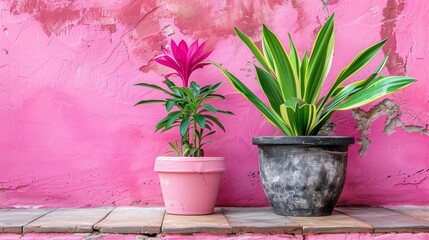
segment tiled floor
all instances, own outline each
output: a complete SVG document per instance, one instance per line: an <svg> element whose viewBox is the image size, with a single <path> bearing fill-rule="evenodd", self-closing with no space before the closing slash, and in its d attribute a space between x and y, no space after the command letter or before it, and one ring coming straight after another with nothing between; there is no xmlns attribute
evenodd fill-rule
<svg viewBox="0 0 429 240"><path fill-rule="evenodd" d="M135 234L186 233L237 234L247 233L282 234L280 233L297 234L334 233L358 233L429 232L429 207L370 208L337 208L333 215L324 217L287 217L274 214L270 208L217 208L214 214L201 216L181 216L165 214L164 208L110 207L99 207L101 208L78 209L0 209L0 233L89 233L93 232L108 233Z"/></svg>

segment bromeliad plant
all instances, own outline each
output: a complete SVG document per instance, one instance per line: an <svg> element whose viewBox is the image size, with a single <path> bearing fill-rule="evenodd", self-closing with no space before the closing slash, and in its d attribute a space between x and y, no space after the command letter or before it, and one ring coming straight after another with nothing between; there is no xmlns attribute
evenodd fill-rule
<svg viewBox="0 0 429 240"><path fill-rule="evenodd" d="M139 83L135 85L151 88L167 94L166 99L148 100L143 100L134 105L157 103L163 103L168 113L169 114L156 125L156 131L164 132L174 128L179 128L181 137L180 144L177 140L168 143L172 149L176 156L204 157L204 153L203 146L212 141L206 141L206 137L215 133L213 129L215 124L224 131L226 130L217 117L213 116L214 113L233 114L229 111L219 110L206 102L213 99L227 99L222 95L214 93L222 84L222 82L212 85L201 87L193 80L189 85L189 79L192 72L209 64L202 62L211 54L212 50L202 55L206 42L199 45L197 40L189 47L183 39L178 46L172 39L171 44L171 52L164 49L163 54L155 58L156 62L175 70L175 72L165 75L164 83L168 89L159 86L145 83ZM181 78L183 87L176 86L168 77L173 75L177 75Z"/></svg>
<svg viewBox="0 0 429 240"><path fill-rule="evenodd" d="M355 57L352 62L341 71L326 95L321 97L322 86L330 70L334 49L334 15L331 15L319 32L314 43L311 54L304 53L301 59L289 34L290 54L286 53L277 36L263 24L262 43L263 53L259 50L249 37L242 33L239 29L235 28L236 33L249 48L259 62L261 67L255 65L256 75L262 89L269 102L270 107L263 103L256 95L231 73L218 64L216 64L223 72L237 91L241 93L257 107L268 120L285 134L290 136L317 135L323 126L335 111L355 108L369 103L388 94L395 92L413 83L416 79L403 76L377 76L387 63L388 53L373 73L365 79L346 85L342 84L369 63L385 44L386 39L364 50Z"/></svg>

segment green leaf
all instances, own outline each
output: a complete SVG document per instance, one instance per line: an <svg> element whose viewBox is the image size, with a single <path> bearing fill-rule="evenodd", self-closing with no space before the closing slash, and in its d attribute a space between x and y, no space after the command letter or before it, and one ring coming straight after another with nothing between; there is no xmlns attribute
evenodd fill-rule
<svg viewBox="0 0 429 240"><path fill-rule="evenodd" d="M215 64L219 68L220 68L224 74L228 79L236 90L253 103L272 124L280 129L283 133L287 135L291 135L290 131L282 119L277 113L266 106L258 97L239 80L235 76L219 65Z"/></svg>
<svg viewBox="0 0 429 240"><path fill-rule="evenodd" d="M216 113L217 113L217 111L212 105L208 104L202 104L203 107L211 112Z"/></svg>
<svg viewBox="0 0 429 240"><path fill-rule="evenodd" d="M200 95L201 91L201 89L193 80L190 85L190 89L192 93L194 98L196 98Z"/></svg>
<svg viewBox="0 0 429 240"><path fill-rule="evenodd" d="M205 93L199 97L200 100L204 100L207 96L212 95L212 93L216 91L223 83L224 82L220 82L214 85L209 87Z"/></svg>
<svg viewBox="0 0 429 240"><path fill-rule="evenodd" d="M384 45L387 40L387 39L384 40L364 50L360 53L353 59L352 63L343 69L340 74L337 78L332 88L333 89L334 89L351 76L353 75L360 70L370 62L381 49Z"/></svg>
<svg viewBox="0 0 429 240"><path fill-rule="evenodd" d="M188 117L187 119L183 119L180 125L180 133L182 137L184 137L188 131L188 130L190 123L191 120Z"/></svg>
<svg viewBox="0 0 429 240"><path fill-rule="evenodd" d="M168 117L168 121L166 123L165 127L168 128L174 123L175 123L177 119L181 116L182 116L182 112L179 111L169 116Z"/></svg>
<svg viewBox="0 0 429 240"><path fill-rule="evenodd" d="M329 111L329 112L322 114L322 115L317 121L317 123L313 124L313 125L310 131L309 135L317 135L322 128L325 124L330 118L334 112L335 111Z"/></svg>
<svg viewBox="0 0 429 240"><path fill-rule="evenodd" d="M204 157L204 150L200 148L198 148L197 152L196 157Z"/></svg>
<svg viewBox="0 0 429 240"><path fill-rule="evenodd" d="M308 77L305 79L309 81L305 83L306 87L305 91L305 95L303 96L303 100L308 103L316 103L319 97L322 86L330 69L332 60L334 45L334 14L332 14L325 23L319 32L314 43L311 54L309 58L308 67Z"/></svg>
<svg viewBox="0 0 429 240"><path fill-rule="evenodd" d="M197 105L194 103L188 103L186 106L186 108L190 110L190 112L194 112L197 108Z"/></svg>
<svg viewBox="0 0 429 240"><path fill-rule="evenodd" d="M177 86L174 83L167 78L165 78L164 82L170 90L172 90L176 95L181 96L182 96L179 90L175 88Z"/></svg>
<svg viewBox="0 0 429 240"><path fill-rule="evenodd" d="M301 124L300 130L301 134L299 135L309 135L312 129L313 124L315 124L317 120L317 109L315 104L302 104L298 109L298 114L299 120Z"/></svg>
<svg viewBox="0 0 429 240"><path fill-rule="evenodd" d="M216 94L208 94L206 99L212 98L216 98L224 100L226 100L226 97L222 96L224 95Z"/></svg>
<svg viewBox="0 0 429 240"><path fill-rule="evenodd" d="M300 70L300 61L299 56L296 49L291 37L291 36L288 32L288 35L290 43L290 59L295 72L296 72L298 76L299 78ZM300 85L299 83L296 85Z"/></svg>
<svg viewBox="0 0 429 240"><path fill-rule="evenodd" d="M355 82L346 86L347 87L338 86L332 95L333 98L331 102L327 104L325 108L323 109L323 113L329 112L329 111L333 110L336 106L340 104L347 98L351 96L360 91L367 86L373 83L376 77L384 67L387 61L389 53L387 53L383 60L374 72L374 73L370 75L367 79Z"/></svg>
<svg viewBox="0 0 429 240"><path fill-rule="evenodd" d="M195 152L199 149L197 148L191 148L189 152L190 155L193 156L194 156Z"/></svg>
<svg viewBox="0 0 429 240"><path fill-rule="evenodd" d="M313 125L317 121L317 116L316 105L314 104L301 103L297 100L293 100L289 102L281 105L281 110L282 116L289 125L294 135L300 136L305 135L309 135Z"/></svg>
<svg viewBox="0 0 429 240"><path fill-rule="evenodd" d="M169 112L170 112L173 107L175 103L175 101L171 100L168 99L166 102L165 106L168 113Z"/></svg>
<svg viewBox="0 0 429 240"><path fill-rule="evenodd" d="M260 51L256 46L253 41L238 29L239 28L234 27L234 29L236 33L239 37L248 47L254 55L263 68L267 71L270 72L270 68L266 60Z"/></svg>
<svg viewBox="0 0 429 240"><path fill-rule="evenodd" d="M281 116L286 126L290 129L290 134L288 135L297 135L295 124L296 126L295 119L295 107L286 105L287 104L283 104L281 105L280 106L280 110Z"/></svg>
<svg viewBox="0 0 429 240"><path fill-rule="evenodd" d="M212 143L214 142L211 140L206 142L205 142L200 145L200 148L207 144Z"/></svg>
<svg viewBox="0 0 429 240"><path fill-rule="evenodd" d="M191 148L190 147L188 144L183 144L182 147L182 156L187 156L187 155Z"/></svg>
<svg viewBox="0 0 429 240"><path fill-rule="evenodd" d="M345 110L354 108L362 106L374 101L379 98L397 91L411 84L416 81L416 79L407 77L399 76L383 76L376 78L374 82L370 85L360 91L356 93L341 104L336 107L335 110Z"/></svg>
<svg viewBox="0 0 429 240"><path fill-rule="evenodd" d="M273 60L273 57L269 49L267 43L266 45L266 41L263 37L262 39L262 47L265 58L269 66L270 73L274 73L276 69L275 69L276 67Z"/></svg>
<svg viewBox="0 0 429 240"><path fill-rule="evenodd" d="M306 88L307 90L308 81L307 76L308 78L308 56L306 52L305 52L302 60L300 70L300 74L301 92L301 96L304 96L305 94Z"/></svg>
<svg viewBox="0 0 429 240"><path fill-rule="evenodd" d="M175 146L172 142L168 142L168 143L175 153L177 157L178 156L180 155L179 150L177 146L178 145L177 140L175 141L176 145Z"/></svg>
<svg viewBox="0 0 429 240"><path fill-rule="evenodd" d="M217 111L217 112L230 115L234 115L234 113L230 111L218 110Z"/></svg>
<svg viewBox="0 0 429 240"><path fill-rule="evenodd" d="M176 95L175 94L168 91L167 90L156 85L149 84L143 83L137 83L139 84L135 84L135 86L142 86L150 88L161 91L172 96L178 96Z"/></svg>
<svg viewBox="0 0 429 240"><path fill-rule="evenodd" d="M141 101L140 101L133 106L135 106L143 104L159 103L163 103L167 101L163 100L143 100Z"/></svg>
<svg viewBox="0 0 429 240"><path fill-rule="evenodd" d="M172 129L175 127L181 126L178 124L174 124L170 126L168 128L166 127L160 132L163 133Z"/></svg>
<svg viewBox="0 0 429 240"><path fill-rule="evenodd" d="M206 125L206 119L203 115L197 114L195 114L194 117L195 121L197 122L201 129L204 129Z"/></svg>
<svg viewBox="0 0 429 240"><path fill-rule="evenodd" d="M173 87L173 89L175 89L179 91L182 95L182 96L186 95L187 96L193 100L195 100L194 96L190 89L189 88L181 87Z"/></svg>
<svg viewBox="0 0 429 240"><path fill-rule="evenodd" d="M208 136L213 135L215 132L216 134L216 131L212 131L210 132L205 135L201 137L201 140Z"/></svg>
<svg viewBox="0 0 429 240"><path fill-rule="evenodd" d="M280 106L283 102L283 99L281 94L279 90L279 85L276 79L275 79L267 72L260 68L255 65L257 79L263 91L269 102L272 109L278 114L280 114Z"/></svg>
<svg viewBox="0 0 429 240"><path fill-rule="evenodd" d="M205 117L208 119L209 119L215 123L217 125L225 132L225 130L224 126L220 123L219 119L213 116L209 115L202 115Z"/></svg>
<svg viewBox="0 0 429 240"><path fill-rule="evenodd" d="M299 80L297 74L292 67L291 62L282 45L276 35L269 30L264 24L263 27L263 37L264 41L263 43L269 54L266 58L269 58L274 66L273 68L276 76L277 76L282 95L284 100L288 99L290 97L300 97L300 85Z"/></svg>
<svg viewBox="0 0 429 240"><path fill-rule="evenodd" d="M366 49L361 52L353 59L352 63L343 69L335 81L333 85L328 93L324 99L323 105L333 94L340 85L342 83L350 77L360 70L370 62L381 49L387 40L386 39ZM387 61L387 54L382 63L376 71L377 74L384 66Z"/></svg>
<svg viewBox="0 0 429 240"><path fill-rule="evenodd" d="M205 85L207 86L203 86L201 89L201 93L205 93L212 85Z"/></svg>

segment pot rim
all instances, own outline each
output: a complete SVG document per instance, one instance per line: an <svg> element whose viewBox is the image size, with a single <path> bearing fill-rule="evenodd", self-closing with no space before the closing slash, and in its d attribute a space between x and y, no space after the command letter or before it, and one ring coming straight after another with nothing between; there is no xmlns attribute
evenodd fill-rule
<svg viewBox="0 0 429 240"><path fill-rule="evenodd" d="M311 145L315 146L332 145L349 145L355 143L354 137L348 136L260 136L252 138L252 143L255 145Z"/></svg>
<svg viewBox="0 0 429 240"><path fill-rule="evenodd" d="M155 161L154 170L159 173L223 173L226 169L226 163L224 157L178 157L158 156Z"/></svg>

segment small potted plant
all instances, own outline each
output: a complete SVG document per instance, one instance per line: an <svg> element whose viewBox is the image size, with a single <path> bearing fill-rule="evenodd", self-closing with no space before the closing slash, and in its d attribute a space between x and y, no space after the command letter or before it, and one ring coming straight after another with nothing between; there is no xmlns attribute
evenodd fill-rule
<svg viewBox="0 0 429 240"><path fill-rule="evenodd" d="M135 85L154 89L165 94L165 98L153 100L143 100L134 105L157 103L163 103L168 114L155 127L156 131L164 132L173 129L179 130L181 139L167 142L176 156L158 156L155 163L155 170L159 175L162 192L167 213L182 215L200 215L213 213L222 174L225 169L225 161L223 157L205 157L203 147L210 142L207 137L216 133L215 128L225 129L219 119L213 115L217 113L226 114L232 114L232 112L217 109L206 101L226 98L222 95L214 93L222 84L222 82L212 85L208 85L201 87L194 81L188 83L192 72L210 63L203 62L213 51L203 53L206 42L200 45L197 40L189 46L183 40L177 45L172 39L171 44L171 52L164 49L163 54L155 58L156 62L175 70L175 72L165 75L165 87L144 83L139 83ZM182 86L177 86L168 78L173 75L178 76L182 81Z"/></svg>
<svg viewBox="0 0 429 240"><path fill-rule="evenodd" d="M322 216L331 214L343 188L345 177L348 145L354 143L353 137L331 136L316 136L335 111L355 108L369 103L388 94L395 92L413 83L416 79L403 76L377 76L387 62L387 54L373 73L365 79L345 85L346 81L370 62L383 46L386 39L362 51L339 74L325 96L321 96L322 86L329 72L334 50L334 15L331 15L318 33L310 54L305 53L300 57L290 36L290 53L286 52L278 38L269 28L263 25L262 36L262 45L263 53L256 47L252 40L235 27L235 30L240 39L246 44L261 65L255 66L256 76L261 88L268 100L269 106L260 100L257 96L229 71L217 64L237 91L243 94L275 126L280 129L285 136L265 137L255 137L252 142L258 146L260 173L264 190L275 212L281 215L306 216Z"/></svg>

